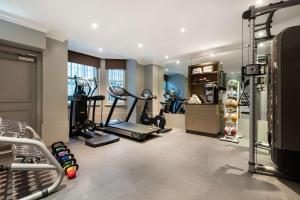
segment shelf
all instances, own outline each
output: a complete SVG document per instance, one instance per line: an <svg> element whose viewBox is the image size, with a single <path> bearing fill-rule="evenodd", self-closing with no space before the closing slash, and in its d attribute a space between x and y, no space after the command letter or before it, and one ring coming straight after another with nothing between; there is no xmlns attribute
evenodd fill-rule
<svg viewBox="0 0 300 200"><path fill-rule="evenodd" d="M194 74L189 74L189 76L193 76L204 75L214 74L218 74L218 71L215 71L211 72L202 73Z"/></svg>
<svg viewBox="0 0 300 200"><path fill-rule="evenodd" d="M238 122L226 121L225 120L225 124L238 125L239 123Z"/></svg>
<svg viewBox="0 0 300 200"><path fill-rule="evenodd" d="M217 81L208 81L210 82L200 83L191 83L192 86L200 85L211 84L217 84Z"/></svg>

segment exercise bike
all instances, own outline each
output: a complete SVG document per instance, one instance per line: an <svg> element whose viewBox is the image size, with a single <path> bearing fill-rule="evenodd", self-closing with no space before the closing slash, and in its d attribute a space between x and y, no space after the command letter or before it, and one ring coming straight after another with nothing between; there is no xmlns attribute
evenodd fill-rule
<svg viewBox="0 0 300 200"><path fill-rule="evenodd" d="M173 130L170 128L165 128L166 123L166 119L163 113L164 113L163 108L160 109L160 113L154 117L147 113L148 106L150 102L154 99L157 99L157 96L153 95L151 91L152 90L146 89L142 92L141 96L142 96L146 99L145 102L143 109L142 114L140 118L141 123L145 125L154 125L160 128L160 133L164 133ZM162 104L163 106L163 102L159 102Z"/></svg>

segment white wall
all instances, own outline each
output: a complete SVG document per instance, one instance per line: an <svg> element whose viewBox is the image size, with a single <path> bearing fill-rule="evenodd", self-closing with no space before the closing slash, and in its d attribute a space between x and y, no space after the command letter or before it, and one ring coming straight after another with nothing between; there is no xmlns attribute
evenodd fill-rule
<svg viewBox="0 0 300 200"><path fill-rule="evenodd" d="M42 137L46 144L50 145L52 143L61 140L66 142L69 140L68 127L67 90L67 72L68 48L67 42L61 42L51 39L47 38L46 46L46 50L43 51L43 85L42 126Z"/></svg>

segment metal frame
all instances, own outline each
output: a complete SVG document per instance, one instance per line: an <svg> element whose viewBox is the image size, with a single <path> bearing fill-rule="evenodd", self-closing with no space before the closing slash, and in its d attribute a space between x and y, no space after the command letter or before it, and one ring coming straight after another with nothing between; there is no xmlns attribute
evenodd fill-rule
<svg viewBox="0 0 300 200"><path fill-rule="evenodd" d="M255 76L250 76L250 85L249 83L250 91L250 122L249 145L249 160L248 171L252 173L268 173L273 175L277 174L277 170L273 167L265 166L256 163L256 148L260 145L257 145L257 133L256 104L255 106L256 97ZM255 27L257 27L255 23L257 17L263 15L268 14L272 12L273 17L274 12L280 9L300 5L300 0L289 0L287 1L283 1L266 6L257 8L255 6L251 6L248 10L243 13L243 19L249 20L250 28L250 55L249 59L252 65L256 65L257 45L255 35ZM270 20L272 19L267 19Z"/></svg>
<svg viewBox="0 0 300 200"><path fill-rule="evenodd" d="M28 146L36 147L39 151L47 160L50 164L40 163L12 163L9 165L3 166L3 164L0 168L3 170L7 170L12 172L15 171L36 171L51 170L55 170L57 174L57 178L53 184L47 188L29 195L21 199L28 200L38 199L47 196L52 193L58 188L62 181L64 176L64 172L61 166L55 158L51 154L46 146L42 141L34 130L34 129L28 126L25 126L25 131L28 131L32 136L32 138L23 138L19 137L20 132L16 132L14 136L12 133L11 137L4 134L3 130L0 131L0 144L9 144L15 146L25 145ZM1 119L0 120L0 126L1 124ZM20 129L21 131L21 126Z"/></svg>

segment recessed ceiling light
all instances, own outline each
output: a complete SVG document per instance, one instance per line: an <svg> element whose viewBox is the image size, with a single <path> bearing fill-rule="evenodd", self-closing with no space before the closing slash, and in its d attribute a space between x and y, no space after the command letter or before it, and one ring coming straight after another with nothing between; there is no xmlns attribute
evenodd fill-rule
<svg viewBox="0 0 300 200"><path fill-rule="evenodd" d="M102 52L103 50L103 48L99 48L98 51Z"/></svg>
<svg viewBox="0 0 300 200"><path fill-rule="evenodd" d="M168 72L168 68L165 68L165 71Z"/></svg>
<svg viewBox="0 0 300 200"><path fill-rule="evenodd" d="M264 32L260 32L257 34L261 37L264 36Z"/></svg>
<svg viewBox="0 0 300 200"><path fill-rule="evenodd" d="M91 26L93 29L97 29L98 28L98 24L96 23L92 23Z"/></svg>
<svg viewBox="0 0 300 200"><path fill-rule="evenodd" d="M181 28L180 30L183 34L186 30L185 28Z"/></svg>
<svg viewBox="0 0 300 200"><path fill-rule="evenodd" d="M177 59L176 64L180 64L180 61L178 60Z"/></svg>
<svg viewBox="0 0 300 200"><path fill-rule="evenodd" d="M214 57L214 54L212 53L211 52L210 57Z"/></svg>
<svg viewBox="0 0 300 200"><path fill-rule="evenodd" d="M139 48L143 48L143 44L141 43L139 43L138 46Z"/></svg>
<svg viewBox="0 0 300 200"><path fill-rule="evenodd" d="M259 43L259 47L264 47L264 43Z"/></svg>
<svg viewBox="0 0 300 200"><path fill-rule="evenodd" d="M168 59L170 57L167 55L166 54L165 59Z"/></svg>
<svg viewBox="0 0 300 200"><path fill-rule="evenodd" d="M256 5L261 5L263 2L263 0L256 0L255 6Z"/></svg>

